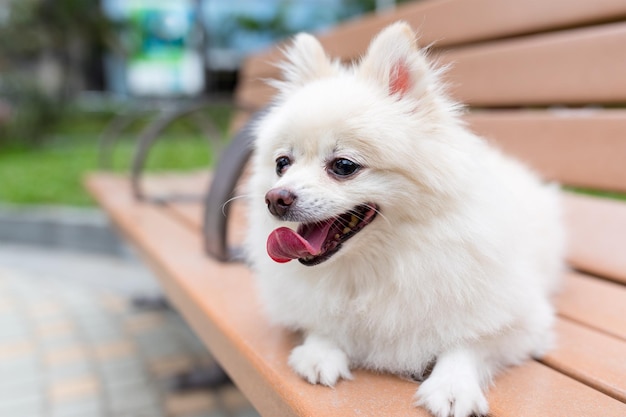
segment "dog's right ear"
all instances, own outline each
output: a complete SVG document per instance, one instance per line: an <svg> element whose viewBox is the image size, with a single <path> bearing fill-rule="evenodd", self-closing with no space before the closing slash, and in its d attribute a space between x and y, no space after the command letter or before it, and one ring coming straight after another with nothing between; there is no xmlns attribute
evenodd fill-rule
<svg viewBox="0 0 626 417"><path fill-rule="evenodd" d="M371 43L366 54L360 63L359 70L365 77L374 80L390 94L399 98L408 97L423 99L436 92L438 86L437 75L437 70L433 69L427 60L424 53L417 46L416 35L406 22L398 22L383 29Z"/></svg>
<svg viewBox="0 0 626 417"><path fill-rule="evenodd" d="M294 37L293 42L284 49L285 60L278 65L282 72L283 76L283 80L272 80L271 84L280 90L281 93L285 93L296 87L301 86L311 81L331 75L334 71L332 63L325 53L322 46L316 38L311 35L304 33L300 33Z"/></svg>

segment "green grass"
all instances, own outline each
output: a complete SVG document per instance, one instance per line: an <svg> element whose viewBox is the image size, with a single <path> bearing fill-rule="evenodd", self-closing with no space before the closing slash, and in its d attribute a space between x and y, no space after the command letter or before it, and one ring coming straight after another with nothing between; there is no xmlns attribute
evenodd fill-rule
<svg viewBox="0 0 626 417"><path fill-rule="evenodd" d="M82 180L87 172L98 170L98 138L110 117L87 115L78 115L61 123L52 134L54 138L35 148L13 147L9 149L0 149L0 202L18 204L53 204L87 206L95 204L83 188ZM186 171L207 168L211 165L213 157L206 139L189 122L181 121L170 127L158 140L150 152L146 167L148 171ZM128 172L135 147L135 137L145 123L144 119L128 129L114 148L113 170L117 172ZM230 113L228 108L221 107L211 110L209 115L216 123L221 131L225 131Z"/></svg>
<svg viewBox="0 0 626 417"><path fill-rule="evenodd" d="M98 139L111 118L110 114L87 114L75 113L60 122L42 145L35 147L20 147L0 148L0 203L27 204L52 204L86 206L95 205L85 190L82 181L87 172L98 170ZM175 123L164 132L150 152L146 167L147 171L187 171L211 167L214 157L211 153L207 141L193 124L184 119ZM127 129L114 149L113 170L117 172L128 173L135 147L136 137L149 119L143 117ZM215 106L208 109L205 116L215 123L222 137L217 139L224 141L232 110L227 106ZM606 192L567 187L571 191L626 200L626 194Z"/></svg>
<svg viewBox="0 0 626 417"><path fill-rule="evenodd" d="M564 189L572 192L591 196L605 198L613 199L622 200L626 201L626 193L616 192L611 191L597 190L588 188L574 187L570 186L566 186Z"/></svg>

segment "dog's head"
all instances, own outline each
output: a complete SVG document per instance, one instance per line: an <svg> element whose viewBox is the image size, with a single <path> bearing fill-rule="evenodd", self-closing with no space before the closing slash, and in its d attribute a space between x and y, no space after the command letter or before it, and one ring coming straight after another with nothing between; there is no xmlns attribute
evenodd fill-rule
<svg viewBox="0 0 626 417"><path fill-rule="evenodd" d="M268 210L266 215L274 219L267 243L268 254L278 263L297 259L304 265L315 265L327 260L340 251L346 242L364 241L366 235L394 227L415 218L423 210L433 210L426 197L443 188L440 164L450 156L441 150L441 137L447 126L456 125L454 107L442 93L437 73L416 46L415 35L406 23L397 23L387 28L373 40L364 58L357 64L347 67L328 59L318 41L310 35L300 34L286 51L287 60L282 66L285 80L274 83L280 91L272 109L258 126L252 185L255 194L263 192Z"/></svg>

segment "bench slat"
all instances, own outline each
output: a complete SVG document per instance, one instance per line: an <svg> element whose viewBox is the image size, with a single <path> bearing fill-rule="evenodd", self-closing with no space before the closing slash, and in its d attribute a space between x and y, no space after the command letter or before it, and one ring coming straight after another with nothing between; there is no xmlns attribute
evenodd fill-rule
<svg viewBox="0 0 626 417"><path fill-rule="evenodd" d="M410 409L410 399L417 385L394 377L357 371L355 381L341 383L333 390L307 384L290 371L286 362L287 353L296 341L293 334L269 325L260 313L250 272L242 265L216 263L204 255L199 234L158 206L134 202L131 196L127 180L110 175L98 175L87 180L87 187L127 236L138 246L162 277L162 282L168 294L243 391L263 415L312 415L319 416L342 415L426 415L423 411ZM557 416L583 415L622 416L626 413L626 405L540 364L531 362L502 374L489 394L494 416L546 415ZM557 409L555 403L555 392L559 392Z"/></svg>
<svg viewBox="0 0 626 417"><path fill-rule="evenodd" d="M597 0L592 2L584 0L527 0L522 2L514 0L450 0L446 1L426 1L406 3L387 13L365 16L354 22L347 22L325 33L319 34L320 40L331 56L340 57L345 61L354 59L364 53L372 37L389 24L398 20L405 20L415 29L421 32L420 45L428 45L434 42L437 47L448 46L521 35L559 28L564 28L615 19L620 16L626 17L626 4L621 0ZM242 79L253 79L271 76L276 73L270 63L280 59L278 48L272 48L264 53L256 54L248 58L243 66Z"/></svg>
<svg viewBox="0 0 626 417"><path fill-rule="evenodd" d="M265 79L255 79L245 78L240 81L240 83L235 93L235 100L238 107L248 111L253 112L262 108L269 104L277 91L274 87L268 85ZM277 71L268 78L272 79L280 79L280 75Z"/></svg>
<svg viewBox="0 0 626 417"><path fill-rule="evenodd" d="M566 219L568 227L569 239L568 258L573 266L580 270L613 279L626 285L626 203L607 199L594 198L576 194L566 193L565 197ZM626 320L624 324L626 332Z"/></svg>
<svg viewBox="0 0 626 417"><path fill-rule="evenodd" d="M442 63L454 64L445 77L451 81L450 92L456 99L474 106L504 106L602 103L624 103L626 97L626 23L621 22L600 26L496 42L464 48L443 53L440 57Z"/></svg>
<svg viewBox="0 0 626 417"><path fill-rule="evenodd" d="M626 109L554 110L516 110L474 111L468 113L463 117L471 129L497 146L505 152L523 161L541 173L542 177L572 186L626 192L626 166L623 159L626 154ZM250 113L239 111L239 119L244 120Z"/></svg>
<svg viewBox="0 0 626 417"><path fill-rule="evenodd" d="M566 376L543 367L533 361L505 373L497 379L488 396L491 409L489 416L507 415L522 417L548 416L552 417L591 416L607 416L613 413L623 413L622 407L626 407L623 403L613 399L614 403L605 404L603 400L610 397L605 396L597 391L591 391L595 394L591 399L587 393L588 387L581 384L575 384L573 380Z"/></svg>
<svg viewBox="0 0 626 417"><path fill-rule="evenodd" d="M472 130L494 143L505 152L525 162L538 171L545 178L575 186L626 192L626 165L623 158L626 153L626 110L622 109L600 110L596 109L584 110L520 110L476 111L467 114L464 118Z"/></svg>
<svg viewBox="0 0 626 417"><path fill-rule="evenodd" d="M626 244L626 204L609 200L568 193L564 193L564 202L569 238L569 260L575 267L625 283L624 274L626 268L621 254ZM559 297L560 312L565 316L584 323L592 327L626 339L626 287L609 283L580 274L572 273L566 276L564 290ZM203 211L199 204L175 203L167 205L193 232L201 233ZM229 229L231 242L242 242L245 226L245 210L241 200L235 200L233 204L230 221L232 225ZM178 177L169 176L158 183L162 184L160 191L165 192L174 188L184 188L184 176ZM193 182L199 182L202 177L197 175L188 182L186 187L190 187ZM157 181L153 181L151 185L156 188ZM187 192L192 192L192 188L187 188ZM585 320L580 320L581 315Z"/></svg>
<svg viewBox="0 0 626 417"><path fill-rule="evenodd" d="M626 341L621 340L593 330L565 319L561 318L556 321L556 331L558 336L556 344L556 349L550 352L543 358L542 362L621 401L626 403Z"/></svg>
<svg viewBox="0 0 626 417"><path fill-rule="evenodd" d="M211 180L212 174L208 172L199 172L191 174L185 174L158 176L156 180L152 178L147 179L147 189L157 195L170 195L174 193L180 193L199 196L206 192ZM203 233L204 229L205 201L185 202L169 201L164 203L163 207L185 224L194 232ZM229 220L233 227L227 227L228 242L238 245L243 241L244 226L246 217L241 196L238 193L236 198L229 202L230 207Z"/></svg>
<svg viewBox="0 0 626 417"><path fill-rule="evenodd" d="M557 297L556 304L560 315L569 319L586 325L604 332L610 335L626 340L626 287L610 282L578 273L568 273L561 294Z"/></svg>
<svg viewBox="0 0 626 417"><path fill-rule="evenodd" d="M626 258L623 254L626 247L626 203L605 199L569 193L563 193L565 217L568 232L568 260L571 265L579 270L598 275L626 284ZM194 174L193 178L186 175L162 178L157 182L148 180L146 188L161 196L176 191L192 194L201 194L208 181L206 174ZM202 202L190 203L180 203L168 204L169 208L186 222L192 230L202 231L203 209ZM242 198L232 201L231 223L235 226L229 228L229 242L241 242L244 230L245 216Z"/></svg>
<svg viewBox="0 0 626 417"><path fill-rule="evenodd" d="M441 53L437 60L442 64L452 64L445 77L450 82L449 91L454 98L469 105L487 107L534 105L604 103L623 103L626 99L626 50L626 24L621 22L594 27L526 37L489 43L482 45L464 47ZM246 108L258 109L265 106L274 95L275 90L256 77L242 79L236 95L237 103ZM278 70L265 77L279 77Z"/></svg>

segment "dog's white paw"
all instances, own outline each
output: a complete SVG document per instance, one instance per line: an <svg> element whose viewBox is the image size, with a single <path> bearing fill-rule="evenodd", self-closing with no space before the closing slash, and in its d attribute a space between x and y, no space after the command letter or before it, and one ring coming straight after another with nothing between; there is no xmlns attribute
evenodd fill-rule
<svg viewBox="0 0 626 417"><path fill-rule="evenodd" d="M421 384L416 394L416 405L426 407L435 417L456 417L485 416L488 412L488 403L479 385L475 380L471 379L453 378L456 376L434 378L432 376Z"/></svg>
<svg viewBox="0 0 626 417"><path fill-rule="evenodd" d="M340 349L334 346L325 340L313 337L309 337L304 344L293 349L289 358L289 364L295 372L312 384L321 384L327 386L334 386L340 378L347 379L352 379L347 355Z"/></svg>

